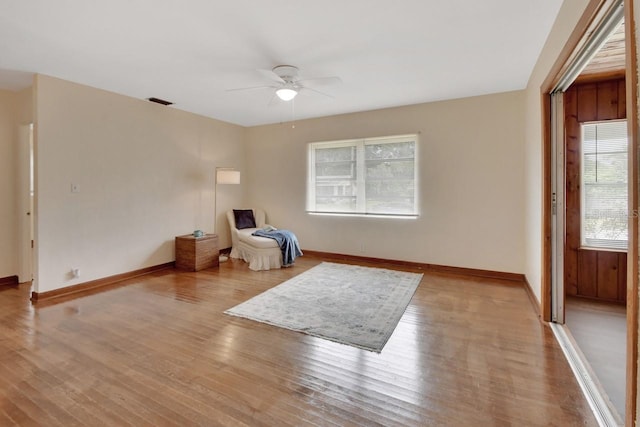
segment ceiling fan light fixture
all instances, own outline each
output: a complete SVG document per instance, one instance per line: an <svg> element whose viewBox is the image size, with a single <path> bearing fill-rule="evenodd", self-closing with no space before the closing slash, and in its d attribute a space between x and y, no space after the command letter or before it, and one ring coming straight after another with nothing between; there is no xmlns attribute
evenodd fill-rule
<svg viewBox="0 0 640 427"><path fill-rule="evenodd" d="M289 101L293 99L298 94L297 90L291 88L285 87L283 88L277 89L276 94L281 100L285 101Z"/></svg>

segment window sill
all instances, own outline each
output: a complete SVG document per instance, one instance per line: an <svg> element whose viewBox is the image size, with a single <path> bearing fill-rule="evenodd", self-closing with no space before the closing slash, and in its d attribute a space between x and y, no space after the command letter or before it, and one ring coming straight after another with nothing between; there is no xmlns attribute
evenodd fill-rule
<svg viewBox="0 0 640 427"><path fill-rule="evenodd" d="M628 251L627 249L609 248L598 247L586 246L581 246L577 249L587 251L599 251L606 252L623 253L627 253Z"/></svg>
<svg viewBox="0 0 640 427"><path fill-rule="evenodd" d="M389 214L374 214L352 213L328 212L319 212L307 211L308 215L321 216L327 216L348 217L371 218L397 219L410 219L408 220L416 219L420 216L418 215Z"/></svg>

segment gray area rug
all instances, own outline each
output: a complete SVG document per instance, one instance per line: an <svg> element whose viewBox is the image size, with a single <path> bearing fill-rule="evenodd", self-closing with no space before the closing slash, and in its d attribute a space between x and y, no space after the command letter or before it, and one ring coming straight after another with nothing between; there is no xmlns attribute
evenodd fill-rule
<svg viewBox="0 0 640 427"><path fill-rule="evenodd" d="M257 296L226 311L224 313L300 332L379 353L385 345L403 314L422 278L422 274L411 273L378 268L323 262L323 263Z"/></svg>

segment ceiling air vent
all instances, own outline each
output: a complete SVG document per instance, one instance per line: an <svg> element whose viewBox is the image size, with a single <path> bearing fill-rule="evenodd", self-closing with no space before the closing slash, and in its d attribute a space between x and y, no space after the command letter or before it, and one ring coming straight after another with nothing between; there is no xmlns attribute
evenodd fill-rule
<svg viewBox="0 0 640 427"><path fill-rule="evenodd" d="M168 101L154 97L152 97L148 98L148 102L149 101L163 105L168 106L166 105L171 105L174 103L169 101Z"/></svg>

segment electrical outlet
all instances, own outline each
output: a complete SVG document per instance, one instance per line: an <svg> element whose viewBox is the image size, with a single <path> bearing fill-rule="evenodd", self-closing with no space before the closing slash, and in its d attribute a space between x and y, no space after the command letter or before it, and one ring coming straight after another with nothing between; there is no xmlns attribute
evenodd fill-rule
<svg viewBox="0 0 640 427"><path fill-rule="evenodd" d="M73 268L71 271L73 278L79 278L80 276L80 270L77 268Z"/></svg>

